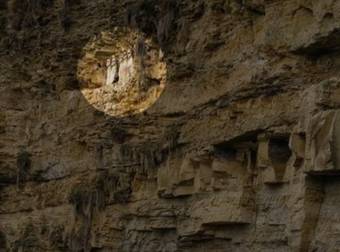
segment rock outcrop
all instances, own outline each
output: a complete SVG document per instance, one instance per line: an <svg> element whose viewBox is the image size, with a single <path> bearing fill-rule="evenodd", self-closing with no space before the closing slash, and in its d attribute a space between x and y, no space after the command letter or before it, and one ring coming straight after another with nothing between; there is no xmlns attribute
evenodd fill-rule
<svg viewBox="0 0 340 252"><path fill-rule="evenodd" d="M340 202L340 45L340 0L192 0L178 1L134 0L5 0L0 3L0 251L36 252L43 251L139 251L183 252L188 251L340 251Z"/></svg>

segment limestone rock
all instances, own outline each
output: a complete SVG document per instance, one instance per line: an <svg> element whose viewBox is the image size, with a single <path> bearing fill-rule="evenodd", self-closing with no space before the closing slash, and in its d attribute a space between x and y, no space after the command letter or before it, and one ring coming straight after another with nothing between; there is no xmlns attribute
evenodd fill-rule
<svg viewBox="0 0 340 252"><path fill-rule="evenodd" d="M13 252L65 251L78 252L149 252L304 251L340 251L339 233L340 219L340 152L340 84L339 61L340 0L203 0L168 1L146 0L2 0L0 6L0 251Z"/></svg>
<svg viewBox="0 0 340 252"><path fill-rule="evenodd" d="M307 151L309 159L310 157L309 164L306 168L307 172L314 173L326 174L337 173L339 166L339 155L338 151L339 147L339 131L338 127L339 123L339 111L335 110L333 111L328 111L320 113L314 116L311 120L307 134L308 138L309 149Z"/></svg>

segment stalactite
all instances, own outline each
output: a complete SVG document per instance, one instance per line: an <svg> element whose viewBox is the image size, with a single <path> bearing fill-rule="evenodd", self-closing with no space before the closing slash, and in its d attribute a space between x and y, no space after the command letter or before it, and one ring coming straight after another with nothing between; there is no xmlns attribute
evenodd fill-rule
<svg viewBox="0 0 340 252"><path fill-rule="evenodd" d="M29 171L31 167L30 153L29 153L26 151L20 151L17 157L17 186L20 188L27 178Z"/></svg>

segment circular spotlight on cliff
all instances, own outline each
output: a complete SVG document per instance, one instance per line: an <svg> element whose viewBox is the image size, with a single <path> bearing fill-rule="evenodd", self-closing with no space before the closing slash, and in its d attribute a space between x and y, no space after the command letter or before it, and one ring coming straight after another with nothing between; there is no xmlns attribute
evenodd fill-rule
<svg viewBox="0 0 340 252"><path fill-rule="evenodd" d="M82 93L88 102L96 109L113 116L125 116L131 114L139 113L149 108L160 96L165 87L166 71L166 66L162 51L152 40L137 32L127 29L117 28L110 32L103 32L89 41L85 47L83 57L79 60L77 73Z"/></svg>

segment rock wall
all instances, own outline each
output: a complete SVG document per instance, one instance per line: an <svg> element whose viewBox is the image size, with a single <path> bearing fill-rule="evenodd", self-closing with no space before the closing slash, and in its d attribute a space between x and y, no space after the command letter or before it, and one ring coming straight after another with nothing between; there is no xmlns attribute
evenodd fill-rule
<svg viewBox="0 0 340 252"><path fill-rule="evenodd" d="M340 46L340 0L192 0L178 1L134 0L2 0L0 6L0 251L99 251L161 251L165 252L180 251L340 251L340 152ZM137 113L114 116L94 107L82 93L83 84L78 75L79 62L86 54L86 45L103 32L112 32L118 29L133 29L161 49L162 62L166 63L166 80L164 91L150 107ZM132 46L137 56L142 53L138 40ZM160 84L157 78L147 77L151 86ZM100 104L104 100L100 96L90 97ZM94 64L101 72L103 65ZM146 60L153 64L151 55Z"/></svg>

